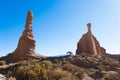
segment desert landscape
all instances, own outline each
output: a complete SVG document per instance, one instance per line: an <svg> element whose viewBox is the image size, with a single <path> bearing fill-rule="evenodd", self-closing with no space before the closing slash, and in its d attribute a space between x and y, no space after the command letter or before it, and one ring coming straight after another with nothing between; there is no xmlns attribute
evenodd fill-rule
<svg viewBox="0 0 120 80"><path fill-rule="evenodd" d="M0 59L0 80L120 80L120 55L118 54L116 54L108 53L105 47L103 46L101 46L101 42L97 39L97 34L95 37L94 33L93 35L94 29L92 29L97 27L92 27L93 23L91 22L84 24L87 32L80 35L82 35L76 43L75 45L76 45L75 53L70 50L65 53L63 54L65 55L58 55L57 53L53 56L54 55L50 56L49 55L51 52L47 55L44 55L38 52L37 53L36 46L37 44L34 35L35 37L34 30L35 30L33 24L35 23L34 18L34 10L27 10L26 15L26 21L24 26L23 27L24 29L21 35L22 36L18 36L19 38L18 43L16 40L17 44L15 50L14 50L10 53L5 54L5 56L1 56ZM61 42L59 40L58 43L63 44L63 46L67 45L62 43L62 39ZM17 32L14 32L14 34L17 34ZM101 35L101 39L103 35ZM107 36L108 35L104 35L105 36ZM46 51L48 50L46 49L45 49ZM63 33L66 34L68 33Z"/></svg>
<svg viewBox="0 0 120 80"><path fill-rule="evenodd" d="M25 29L22 34L22 36L21 36L17 47L13 53L11 53L6 56L0 58L0 62L1 66L0 67L1 79L4 80L13 80L119 80L120 78L120 56L114 55L107 54L105 49L104 48L100 46L99 42L93 35L91 29L91 23L89 23L87 24L88 32L82 36L82 37L78 42L76 52L75 56L74 54L73 56L72 52L67 52L68 55L55 57L48 57L40 55L35 52L35 41L32 32L32 20L33 18L32 11L28 11L26 20ZM4 76L5 74L7 77L7 78Z"/></svg>

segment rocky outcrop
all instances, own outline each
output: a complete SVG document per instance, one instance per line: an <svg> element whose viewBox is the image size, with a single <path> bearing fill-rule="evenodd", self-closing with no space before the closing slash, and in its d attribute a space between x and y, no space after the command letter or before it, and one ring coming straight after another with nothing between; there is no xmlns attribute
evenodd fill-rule
<svg viewBox="0 0 120 80"><path fill-rule="evenodd" d="M36 40L35 42L32 31L32 24L33 16L31 11L28 11L26 20L25 29L22 34L22 36L20 37L18 45L16 49L13 53L8 54L7 58L8 60L13 59L24 59L32 57L37 57L41 55L36 54L35 49L35 44Z"/></svg>
<svg viewBox="0 0 120 80"><path fill-rule="evenodd" d="M31 11L28 11L26 20L25 29L22 34L22 35L19 40L18 45L14 52L10 53L6 56L0 58L0 60L4 60L8 63L12 62L16 62L20 60L27 59L27 60L32 59L39 59L46 58L46 57L36 53L35 50L36 43L35 45L36 41L34 39L32 31L32 24L33 16Z"/></svg>
<svg viewBox="0 0 120 80"><path fill-rule="evenodd" d="M14 56L25 57L26 55L30 55L28 56L36 54L35 53L35 42L32 31L32 24L33 16L31 11L28 11L26 22L25 26L25 30L23 31L22 36L21 36L17 47L15 51L13 52Z"/></svg>
<svg viewBox="0 0 120 80"><path fill-rule="evenodd" d="M92 33L91 30L91 23L89 23L87 24L88 30L88 32L82 36L82 37L79 41L77 45L76 55L77 54L78 55L82 53L89 53L97 55L101 55L99 56L106 54L106 50L102 47L101 47L99 43Z"/></svg>

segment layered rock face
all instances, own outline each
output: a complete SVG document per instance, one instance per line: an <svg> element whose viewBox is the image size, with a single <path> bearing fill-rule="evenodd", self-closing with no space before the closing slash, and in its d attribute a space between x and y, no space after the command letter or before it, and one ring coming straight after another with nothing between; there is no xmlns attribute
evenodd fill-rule
<svg viewBox="0 0 120 80"><path fill-rule="evenodd" d="M94 36L91 31L91 23L89 23L87 24L88 30L88 32L82 36L82 37L79 41L77 45L76 55L77 54L78 55L82 53L89 53L97 55L101 55L99 56L104 55L106 54L106 50L102 47L100 45L96 38Z"/></svg>
<svg viewBox="0 0 120 80"><path fill-rule="evenodd" d="M35 51L35 42L32 31L32 24L33 16L31 11L28 11L27 16L25 27L25 30L23 32L21 37L20 38L18 45L16 49L12 54L15 56L13 57L24 57L29 55L30 56L36 54Z"/></svg>

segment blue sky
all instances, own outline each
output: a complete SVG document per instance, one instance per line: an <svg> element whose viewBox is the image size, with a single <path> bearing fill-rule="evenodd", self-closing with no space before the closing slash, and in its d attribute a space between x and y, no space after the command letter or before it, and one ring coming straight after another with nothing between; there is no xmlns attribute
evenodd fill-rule
<svg viewBox="0 0 120 80"><path fill-rule="evenodd" d="M107 51L109 53L116 54L120 53L120 47L119 49L120 43L120 36L119 38L120 30L120 0L1 0L0 3L0 56L3 56L9 53L10 53L16 49L18 42L19 39L22 34L22 32L24 29L24 27L26 19L26 15L28 10L32 10L34 16L33 25L33 31L34 37L36 41L36 52L43 55L49 56L66 54L67 51L72 51L74 54L76 49L77 43L82 36L83 34L87 32L87 29L86 24L89 22L93 23L92 24L92 32L100 43Z"/></svg>

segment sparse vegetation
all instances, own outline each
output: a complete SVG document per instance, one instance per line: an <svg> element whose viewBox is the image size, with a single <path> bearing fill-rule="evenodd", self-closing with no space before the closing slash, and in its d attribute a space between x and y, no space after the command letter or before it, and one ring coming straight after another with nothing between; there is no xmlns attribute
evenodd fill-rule
<svg viewBox="0 0 120 80"><path fill-rule="evenodd" d="M42 60L40 61L35 59L20 61L19 64L17 64L13 66L11 66L4 70L2 68L0 71L2 72L2 70L5 71L7 71L8 78L12 77L10 78L14 80L16 77L16 80L80 80L84 79L99 80L103 78L106 80L119 80L120 78L120 64L116 64L120 62L119 61L106 57L106 59L103 59L99 57L97 57L93 55L86 54L82 54L78 56L74 56L71 58L68 56L64 57L60 57L56 58ZM2 65L7 64L3 61L1 61ZM109 61L116 61L110 63ZM114 65L115 67L111 66ZM88 67L83 67L86 66Z"/></svg>
<svg viewBox="0 0 120 80"><path fill-rule="evenodd" d="M18 80L27 80L25 79L30 80L61 80L59 79L64 80L74 80L71 73L67 71L62 70L62 66L61 68L55 68L54 70L53 66L54 67L52 62L50 61L45 60L41 62L32 62L24 61L24 62L20 64L16 67L9 69L10 70L9 73L10 73L9 75L16 78Z"/></svg>

